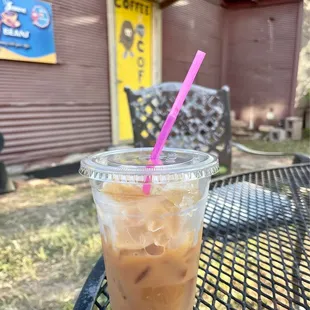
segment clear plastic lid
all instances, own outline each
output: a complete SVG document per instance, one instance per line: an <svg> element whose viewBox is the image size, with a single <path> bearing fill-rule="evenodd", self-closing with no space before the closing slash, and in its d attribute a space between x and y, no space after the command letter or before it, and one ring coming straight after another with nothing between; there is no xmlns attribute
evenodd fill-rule
<svg viewBox="0 0 310 310"><path fill-rule="evenodd" d="M89 156L81 161L80 174L94 180L105 182L130 183L144 183L146 176L152 176L151 183L164 183L176 181L199 179L205 177L209 177L218 171L218 160L216 156L202 152L191 150L166 148L163 151L158 162L153 163L149 160L152 148L143 148L133 149L124 149L98 153Z"/></svg>

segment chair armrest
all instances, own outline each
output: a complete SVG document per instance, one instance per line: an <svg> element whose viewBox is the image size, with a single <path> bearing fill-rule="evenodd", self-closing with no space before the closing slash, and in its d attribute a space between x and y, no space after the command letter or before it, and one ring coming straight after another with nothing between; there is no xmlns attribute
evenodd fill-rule
<svg viewBox="0 0 310 310"><path fill-rule="evenodd" d="M76 302L73 310L92 310L99 290L103 281L105 274L105 268L104 263L102 255L92 270L87 279L82 289Z"/></svg>
<svg viewBox="0 0 310 310"><path fill-rule="evenodd" d="M247 147L241 144L235 142L231 142L231 145L239 150L244 152L247 153L254 155L267 156L295 156L295 153L276 152L266 152L254 150Z"/></svg>
<svg viewBox="0 0 310 310"><path fill-rule="evenodd" d="M309 163L310 161L310 155L306 154L298 153L296 153L293 160L293 164Z"/></svg>

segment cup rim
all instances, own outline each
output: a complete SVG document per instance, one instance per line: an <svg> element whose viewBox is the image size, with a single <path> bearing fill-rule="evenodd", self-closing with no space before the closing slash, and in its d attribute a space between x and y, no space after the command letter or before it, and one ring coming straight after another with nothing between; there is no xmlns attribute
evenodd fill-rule
<svg viewBox="0 0 310 310"><path fill-rule="evenodd" d="M206 176L210 176L217 172L219 166L218 159L215 155L194 150L171 148L164 148L162 154L176 153L181 155L188 156L191 160L182 164L176 163L177 164L158 165L154 166L144 165L107 165L107 158L123 154L130 154L137 153L137 155L144 153L151 154L152 148L129 148L96 153L88 156L81 160L81 165L79 171L81 175L94 180L105 181L120 181L126 183L130 182L135 183L143 176L154 176L158 178L170 176L167 178L172 182L174 178L178 180L182 175L182 179L198 179Z"/></svg>

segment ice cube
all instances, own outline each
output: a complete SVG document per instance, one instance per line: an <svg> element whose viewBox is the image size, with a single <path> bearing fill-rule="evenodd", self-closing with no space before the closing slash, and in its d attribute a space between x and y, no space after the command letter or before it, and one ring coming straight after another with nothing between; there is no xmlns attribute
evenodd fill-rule
<svg viewBox="0 0 310 310"><path fill-rule="evenodd" d="M153 243L153 238L151 233L147 231L146 227L144 226L141 226L137 227L132 227L116 228L116 234L115 247L119 249L137 250L142 249Z"/></svg>
<svg viewBox="0 0 310 310"><path fill-rule="evenodd" d="M141 187L141 186L131 184L111 183L105 183L102 188L101 192L102 192L112 197L115 201L128 203L128 201L135 201L144 198L145 196Z"/></svg>
<svg viewBox="0 0 310 310"><path fill-rule="evenodd" d="M157 247L158 246L166 247L169 242L170 241L172 236L171 236L164 231L165 230L161 230L153 234L154 239L154 243Z"/></svg>
<svg viewBox="0 0 310 310"><path fill-rule="evenodd" d="M162 219L153 219L152 221L152 219L148 221L147 226L148 230L151 232L156 232L160 230L164 227Z"/></svg>
<svg viewBox="0 0 310 310"><path fill-rule="evenodd" d="M159 246L155 244L152 244L145 248L145 249L147 253L148 254L153 256L162 255L164 253L165 249L163 246Z"/></svg>

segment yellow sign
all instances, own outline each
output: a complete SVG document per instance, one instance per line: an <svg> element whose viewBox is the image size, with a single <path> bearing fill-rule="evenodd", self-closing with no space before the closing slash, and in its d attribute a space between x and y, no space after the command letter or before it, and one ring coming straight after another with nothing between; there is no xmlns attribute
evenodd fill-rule
<svg viewBox="0 0 310 310"><path fill-rule="evenodd" d="M117 93L118 109L119 141L129 141L133 139L132 125L127 98L123 88L127 86L134 90L148 87L152 85L152 2L141 0L114 0L115 14L116 54Z"/></svg>

